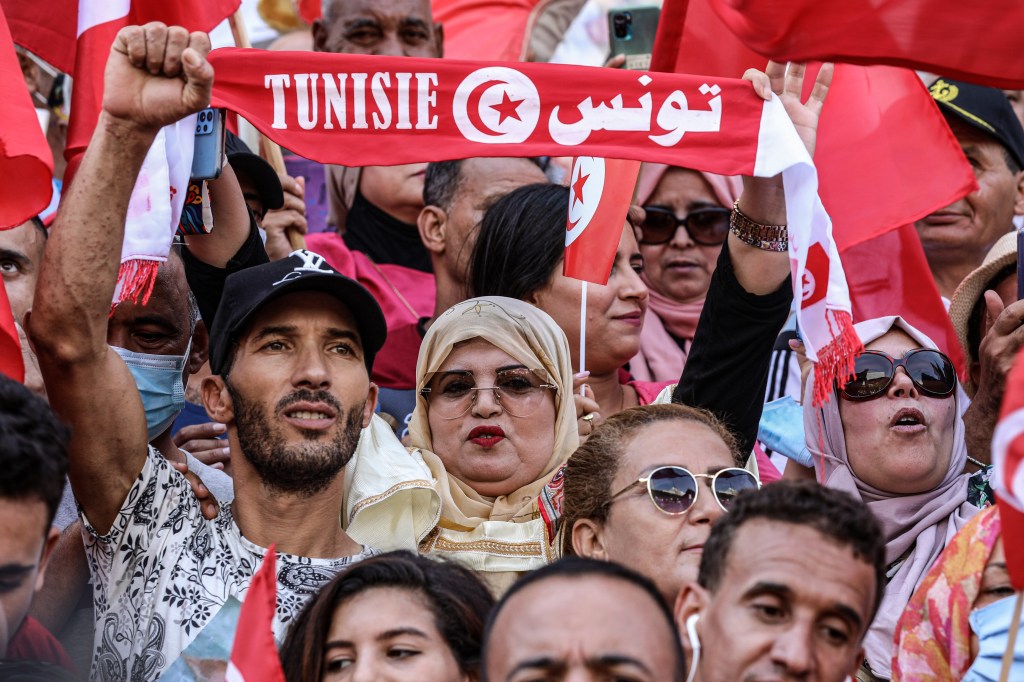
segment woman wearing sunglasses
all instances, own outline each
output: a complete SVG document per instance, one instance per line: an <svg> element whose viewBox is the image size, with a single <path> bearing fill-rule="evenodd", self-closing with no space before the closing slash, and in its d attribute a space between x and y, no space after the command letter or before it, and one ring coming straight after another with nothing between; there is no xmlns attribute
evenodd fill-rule
<svg viewBox="0 0 1024 682"><path fill-rule="evenodd" d="M475 570L499 593L509 586L518 573L541 567L551 560L555 513L549 502L549 482L579 443L577 416L572 393L572 376L567 338L549 316L535 307L514 299L492 297L467 300L449 309L431 325L422 343L417 366L418 399L409 428L411 444L417 448L433 474L442 502L437 528L420 544L422 552L452 558Z"/></svg>
<svg viewBox="0 0 1024 682"><path fill-rule="evenodd" d="M963 472L967 459L962 416L964 397L952 364L927 337L899 317L886 317L860 323L855 326L866 350L856 361L854 377L835 390L835 397L816 410L807 402L804 411L806 439L820 479L826 486L843 490L865 501L882 524L887 540L888 582L880 609L865 640L867 656L865 679L889 679L895 626L912 594L952 537L979 510L968 502L968 475Z"/></svg>
<svg viewBox="0 0 1024 682"><path fill-rule="evenodd" d="M637 379L647 381L675 381L682 372L722 246L729 234L731 209L742 190L741 179L659 164L644 163L637 184L637 201L643 205L645 216L638 229L638 241L644 264L642 278L649 289L648 305L640 340L639 352L629 363L630 372Z"/></svg>
<svg viewBox="0 0 1024 682"><path fill-rule="evenodd" d="M669 604L673 604L683 582L696 579L704 545L713 524L726 512L737 494L760 487L756 476L740 466L741 456L734 436L710 412L681 405L663 404L632 408L607 419L570 458L565 468L561 548L564 555L577 555L618 562L652 579Z"/></svg>

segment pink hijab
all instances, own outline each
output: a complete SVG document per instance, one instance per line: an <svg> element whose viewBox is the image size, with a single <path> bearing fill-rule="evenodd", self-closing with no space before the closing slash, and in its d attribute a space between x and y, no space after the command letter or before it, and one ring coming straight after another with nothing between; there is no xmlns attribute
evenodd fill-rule
<svg viewBox="0 0 1024 682"><path fill-rule="evenodd" d="M705 299L689 303L681 303L660 292L654 282L642 274L644 281L650 290L647 310L641 335L639 352L630 362L630 372L635 379L642 381L679 381L687 354L673 338L692 340ZM740 178L700 172L701 176L708 182L722 207L730 208L740 193L743 185ZM636 201L641 204L646 203L653 193L664 174L670 167L664 164L643 163L637 184Z"/></svg>
<svg viewBox="0 0 1024 682"><path fill-rule="evenodd" d="M849 464L844 429L839 413L838 398L833 396L818 410L805 404L804 419L807 446L812 455L818 477L826 487L842 490L865 502L880 522L886 539L886 560L889 565L907 555L888 583L878 612L865 639L867 659L873 674L889 680L895 628L913 593L954 535L979 510L967 502L968 475L963 472L967 456L962 415L966 407L966 397L958 383L954 396L956 404L952 450L949 467L941 483L934 490L908 495L892 493L872 487L859 478ZM937 349L933 341L899 317L883 317L859 323L854 327L865 346L895 327L905 332L922 347Z"/></svg>

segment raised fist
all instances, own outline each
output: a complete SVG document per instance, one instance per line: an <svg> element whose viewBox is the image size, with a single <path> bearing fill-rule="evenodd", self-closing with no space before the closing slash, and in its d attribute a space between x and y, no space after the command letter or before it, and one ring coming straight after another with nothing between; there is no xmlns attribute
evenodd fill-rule
<svg viewBox="0 0 1024 682"><path fill-rule="evenodd" d="M168 27L158 21L144 25L124 27L115 38L105 70L104 83L103 111L114 119L153 132L202 109L209 105L213 80L213 68L205 59L210 50L210 42L206 33L190 33L182 27Z"/></svg>

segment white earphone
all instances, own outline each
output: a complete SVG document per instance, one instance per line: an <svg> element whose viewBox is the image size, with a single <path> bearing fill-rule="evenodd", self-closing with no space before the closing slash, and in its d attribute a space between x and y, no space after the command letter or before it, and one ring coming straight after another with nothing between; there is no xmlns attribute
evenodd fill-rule
<svg viewBox="0 0 1024 682"><path fill-rule="evenodd" d="M695 613L688 617L685 623L687 634L692 652L692 659L690 666L687 682L693 682L698 668L701 646L698 634L696 630L696 624L699 619L699 614Z"/></svg>

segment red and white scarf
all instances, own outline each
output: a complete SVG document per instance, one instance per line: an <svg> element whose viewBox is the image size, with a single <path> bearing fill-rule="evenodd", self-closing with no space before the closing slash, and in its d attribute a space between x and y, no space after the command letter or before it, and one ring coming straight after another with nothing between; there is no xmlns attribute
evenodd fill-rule
<svg viewBox="0 0 1024 682"><path fill-rule="evenodd" d="M214 51L209 58L216 71L213 105L228 108L246 118L271 139L303 156L325 163L353 166L383 165L489 156L589 156L665 163L725 175L784 176L794 289L801 304L797 316L810 359L819 363L814 401L819 402L828 394L834 378L849 371L861 346L853 330L848 288L831 232L831 221L817 194L818 184L816 169L778 98L766 102L755 94L749 82L731 79L550 64L501 63L298 52L271 52L230 48Z"/></svg>

